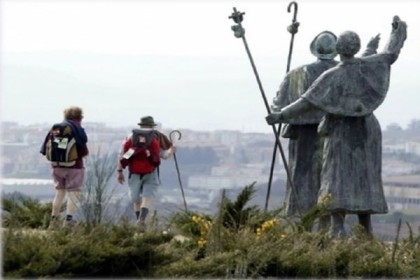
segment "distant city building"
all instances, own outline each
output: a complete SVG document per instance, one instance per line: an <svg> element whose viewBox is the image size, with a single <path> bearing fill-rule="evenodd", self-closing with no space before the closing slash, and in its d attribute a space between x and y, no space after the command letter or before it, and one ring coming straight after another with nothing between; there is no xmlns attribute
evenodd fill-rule
<svg viewBox="0 0 420 280"><path fill-rule="evenodd" d="M420 142L408 141L406 142L401 143L385 144L383 146L383 150L384 152L393 153L409 153L413 154L420 155Z"/></svg>
<svg viewBox="0 0 420 280"><path fill-rule="evenodd" d="M174 139L177 147L178 161L182 174L187 201L192 209L203 210L215 208L211 204L218 200L222 190L237 191L245 186L255 182L260 185L266 185L268 181L274 142L272 133L245 133L235 130L197 131L183 128L181 139ZM43 124L21 125L15 122L2 122L2 138L0 144L1 151L0 160L2 171L1 186L2 192L11 192L18 191L43 200L51 200L54 195L54 189L50 177L50 164L39 154L39 149L51 124ZM384 141L383 148L384 156L382 168L384 179L384 190L390 210L401 210L420 209L420 175L409 175L420 173L420 162L417 158L420 154L420 142L419 137L407 140L394 138ZM111 162L118 151L122 140L137 125L136 121L125 127L110 127L105 123L88 122L84 125L89 137L89 148L92 154L87 163L92 164L97 156L110 156ZM182 201L173 163L169 162L161 166L162 192L161 201L177 207L182 207ZM273 181L278 180L286 181L286 172L278 155ZM200 154L200 161L188 164L182 161L183 157L182 151L191 151L190 156L197 160L198 156L195 151L212 151L212 153ZM112 199L117 202L125 195L120 193ZM285 148L288 140L281 138ZM208 160L208 155L214 156L213 161ZM164 132L169 135L171 129L165 129ZM125 193L125 188L121 187L118 191Z"/></svg>
<svg viewBox="0 0 420 280"><path fill-rule="evenodd" d="M390 210L397 210L420 209L420 175L414 175L408 176L402 176L388 177L383 179L384 191L388 205Z"/></svg>

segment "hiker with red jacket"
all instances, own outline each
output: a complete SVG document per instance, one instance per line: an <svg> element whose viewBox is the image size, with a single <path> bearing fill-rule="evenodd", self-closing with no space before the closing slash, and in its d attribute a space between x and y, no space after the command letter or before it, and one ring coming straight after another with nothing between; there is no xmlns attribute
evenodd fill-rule
<svg viewBox="0 0 420 280"><path fill-rule="evenodd" d="M131 202L133 203L133 209L136 215L138 230L143 233L146 229L146 218L153 200L156 196L157 190L160 183L158 172L158 167L160 164L160 159L167 159L175 152L175 148L167 136L155 129L156 124L152 116L146 116L141 118L139 124L140 128L132 131L131 135L124 140L121 147L117 168L117 179L120 184L125 184L124 169L128 166L128 183Z"/></svg>
<svg viewBox="0 0 420 280"><path fill-rule="evenodd" d="M52 175L56 191L52 206L51 220L49 227L51 229L57 228L60 222L59 215L64 199L67 193L66 218L63 225L66 227L72 227L76 223L73 219L79 200L85 173L83 158L89 154L87 144L88 138L81 124L83 117L83 112L81 108L74 106L64 109L64 121L53 125L46 137L40 151L51 163L52 169Z"/></svg>

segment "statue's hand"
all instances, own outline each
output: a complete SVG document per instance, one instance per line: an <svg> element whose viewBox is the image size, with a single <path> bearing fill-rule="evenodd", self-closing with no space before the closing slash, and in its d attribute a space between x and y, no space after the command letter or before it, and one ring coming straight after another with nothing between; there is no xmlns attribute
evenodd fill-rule
<svg viewBox="0 0 420 280"><path fill-rule="evenodd" d="M273 124L282 122L284 119L281 113L282 112L276 112L269 114L266 118L266 120L269 125L273 125Z"/></svg>
<svg viewBox="0 0 420 280"><path fill-rule="evenodd" d="M235 26L231 26L232 31L234 31L234 36L238 38L242 38L243 37L245 33L245 29L243 28L241 27L243 26L237 25L233 25Z"/></svg>
<svg viewBox="0 0 420 280"><path fill-rule="evenodd" d="M271 111L274 112L279 112L281 109L282 108L278 105L275 104L271 105Z"/></svg>
<svg viewBox="0 0 420 280"><path fill-rule="evenodd" d="M392 25L393 29L397 29L399 24L401 20L400 20L399 16L395 15L393 18L393 20Z"/></svg>
<svg viewBox="0 0 420 280"><path fill-rule="evenodd" d="M407 26L406 22L401 20L399 17L400 16L395 15L393 18L392 27L392 33L396 33L400 34L400 40L405 41L405 40L407 37Z"/></svg>
<svg viewBox="0 0 420 280"><path fill-rule="evenodd" d="M376 51L379 45L380 38L380 34L375 35L377 36L371 38L367 45L368 48L371 49L375 50Z"/></svg>
<svg viewBox="0 0 420 280"><path fill-rule="evenodd" d="M399 17L400 16L395 15L393 18L392 26L393 30L396 30L401 28L402 25L404 29L405 27L406 29L407 25L406 22L401 20Z"/></svg>

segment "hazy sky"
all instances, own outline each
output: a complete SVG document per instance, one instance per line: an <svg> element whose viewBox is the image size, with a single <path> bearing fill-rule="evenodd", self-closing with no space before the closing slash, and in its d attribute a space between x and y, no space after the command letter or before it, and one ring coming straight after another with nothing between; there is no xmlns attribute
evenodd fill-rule
<svg viewBox="0 0 420 280"><path fill-rule="evenodd" d="M242 41L234 37L230 27L235 23L228 18L234 7L245 13L243 24L250 49L258 70L267 99L271 102L285 73L291 35L286 30L294 15L287 12L288 1L91 1L42 1L2 0L1 5L1 119L26 124L40 122L54 122L62 117L63 107L76 104L84 108L86 121L105 122L112 126L135 124L142 115L152 115L167 128L188 128L200 130L235 129L246 131L272 132L264 119L267 113ZM397 15L408 24L408 38L397 62L392 66L391 83L387 98L375 113L383 127L394 122L405 126L413 119L420 119L420 79L417 72L420 61L420 3L416 1L298 1L297 21L301 24L295 37L291 68L316 60L309 52L309 45L315 35L324 30L329 30L337 34L349 29L358 32L364 46L372 36L381 33L380 51L388 40L393 16Z"/></svg>

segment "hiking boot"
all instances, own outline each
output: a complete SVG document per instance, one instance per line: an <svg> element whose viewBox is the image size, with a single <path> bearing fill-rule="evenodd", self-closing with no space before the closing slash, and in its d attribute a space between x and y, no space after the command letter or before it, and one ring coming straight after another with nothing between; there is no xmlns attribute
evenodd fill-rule
<svg viewBox="0 0 420 280"><path fill-rule="evenodd" d="M137 227L139 232L142 233L144 233L146 231L147 227L145 221L141 220L137 220L136 224L136 228Z"/></svg>
<svg viewBox="0 0 420 280"><path fill-rule="evenodd" d="M67 229L71 230L70 229L74 228L77 223L75 220L65 220L63 223L63 228Z"/></svg>
<svg viewBox="0 0 420 280"><path fill-rule="evenodd" d="M48 229L49 230L55 230L59 228L60 224L60 220L58 219L52 219L49 224Z"/></svg>

